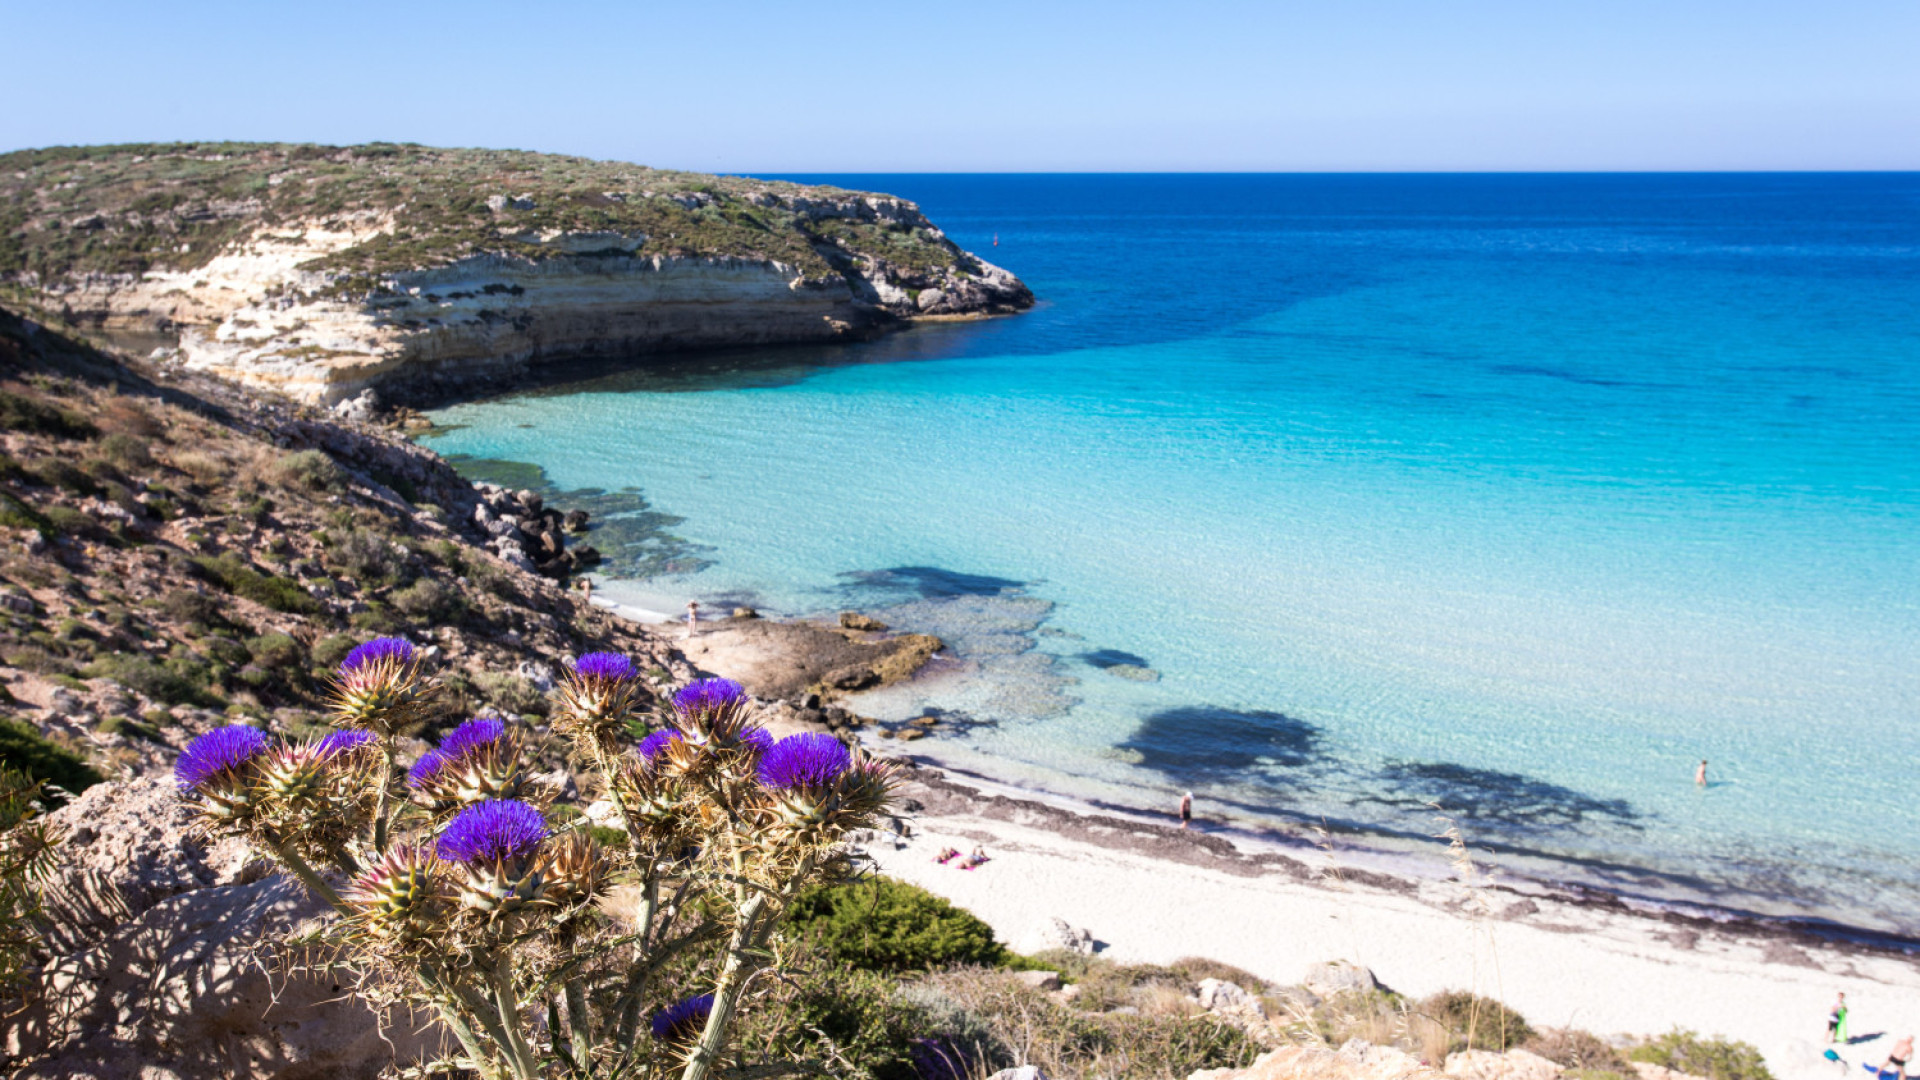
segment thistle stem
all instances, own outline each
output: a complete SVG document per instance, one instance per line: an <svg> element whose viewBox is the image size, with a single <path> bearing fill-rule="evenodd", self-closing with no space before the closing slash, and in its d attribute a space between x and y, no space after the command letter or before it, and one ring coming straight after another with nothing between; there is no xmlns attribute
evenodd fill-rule
<svg viewBox="0 0 1920 1080"><path fill-rule="evenodd" d="M715 988L712 1008L700 1038L690 1053L680 1080L704 1080L716 1062L732 1019L741 987L755 964L752 952L759 943L759 917L766 902L765 894L756 893L739 909L739 920L729 942L720 979Z"/></svg>
<svg viewBox="0 0 1920 1080"><path fill-rule="evenodd" d="M388 837L389 832L388 811L395 757L392 735L382 735L381 740L383 766L379 779L374 816L374 847L377 855L384 856L387 852L389 844Z"/></svg>
<svg viewBox="0 0 1920 1080"><path fill-rule="evenodd" d="M539 1080L540 1072L537 1059L522 1030L519 1003L513 985L512 956L510 952L502 950L493 978L495 999L507 1048L517 1077L521 1080Z"/></svg>
<svg viewBox="0 0 1920 1080"><path fill-rule="evenodd" d="M346 914L344 902L336 890L313 870L309 864L285 844L275 844L272 849L281 862L311 891L339 913Z"/></svg>

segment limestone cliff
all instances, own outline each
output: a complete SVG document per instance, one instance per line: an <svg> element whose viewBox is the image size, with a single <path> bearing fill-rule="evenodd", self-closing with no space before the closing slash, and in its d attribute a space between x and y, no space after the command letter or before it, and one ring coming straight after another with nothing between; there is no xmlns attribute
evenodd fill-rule
<svg viewBox="0 0 1920 1080"><path fill-rule="evenodd" d="M958 248L909 201L839 189L682 173L532 153L379 146L344 148L250 144L107 147L18 152L0 157L0 276L15 301L114 333L153 331L178 337L178 358L188 365L310 401L335 403L376 385L388 393L443 395L556 360L732 345L822 341L866 335L915 318L999 314L1030 307L1032 294L1016 277Z"/></svg>

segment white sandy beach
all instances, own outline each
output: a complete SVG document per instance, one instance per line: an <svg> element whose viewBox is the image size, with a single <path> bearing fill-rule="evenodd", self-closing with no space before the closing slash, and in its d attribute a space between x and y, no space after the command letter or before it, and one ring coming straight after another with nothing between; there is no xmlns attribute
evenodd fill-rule
<svg viewBox="0 0 1920 1080"><path fill-rule="evenodd" d="M1232 963L1278 984L1296 983L1315 962L1344 958L1368 966L1387 987L1415 997L1446 989L1469 989L1502 999L1538 1026L1572 1026L1602 1033L1656 1034L1678 1026L1748 1041L1759 1047L1781 1080L1856 1075L1859 1061L1879 1063L1895 1038L1920 1026L1920 968L1907 958L1761 940L1543 897L1530 899L1502 891L1483 894L1494 915L1476 918L1462 910L1468 894L1458 883L1432 881L1405 893L1348 883L1303 882L1285 873L1173 863L1131 851L1119 835L1111 846L1040 826L947 809L919 816L903 845L877 844L870 853L882 872L921 885L972 911L1015 948L1038 949L1055 917L1089 931L1117 961L1158 962L1197 955ZM1854 1037L1887 1033L1841 1050L1854 1067L1846 1070L1822 1059L1826 1010L1839 989L1849 994ZM993 859L972 872L938 864L934 857L946 846L968 851L982 844ZM1434 873L1446 874L1445 852L1436 845Z"/></svg>

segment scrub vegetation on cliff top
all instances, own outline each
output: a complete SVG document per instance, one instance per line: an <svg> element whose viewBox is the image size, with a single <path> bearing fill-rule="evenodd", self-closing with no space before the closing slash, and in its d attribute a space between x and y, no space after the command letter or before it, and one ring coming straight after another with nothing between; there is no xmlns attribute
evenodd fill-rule
<svg viewBox="0 0 1920 1080"><path fill-rule="evenodd" d="M775 260L798 268L807 278L826 278L845 257L877 257L909 271L971 270L971 260L907 204L889 199L908 212L845 214L863 196L836 188L661 170L623 163L527 152L374 144L351 147L220 142L48 148L0 155L0 277L28 287L87 273L138 275L155 270L192 271L242 239L265 232L296 243L307 228L370 233L353 246L311 259L303 268L336 273L338 290L372 289L385 274L440 265L480 252L543 259L557 253L540 238L560 233L607 233L610 254L734 257Z"/></svg>

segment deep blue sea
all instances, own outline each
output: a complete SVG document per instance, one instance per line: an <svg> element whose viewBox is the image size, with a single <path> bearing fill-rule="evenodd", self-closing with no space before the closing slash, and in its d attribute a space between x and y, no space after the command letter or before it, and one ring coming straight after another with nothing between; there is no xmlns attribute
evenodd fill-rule
<svg viewBox="0 0 1920 1080"><path fill-rule="evenodd" d="M951 645L932 676L864 698L860 710L893 721L939 709L949 720L913 749L964 769L1083 798L1163 808L1191 789L1204 815L1248 826L1351 828L1430 845L1437 803L1496 864L1659 895L1920 933L1920 174L1748 175L1053 175L792 177L912 198L961 245L1021 276L1042 302L1019 318L927 326L858 346L756 350L638 361L631 370L439 411L438 451L539 465L556 489L632 489L596 504L623 514L596 540L617 556L602 593L644 608L743 603L786 615L860 608Z"/></svg>

